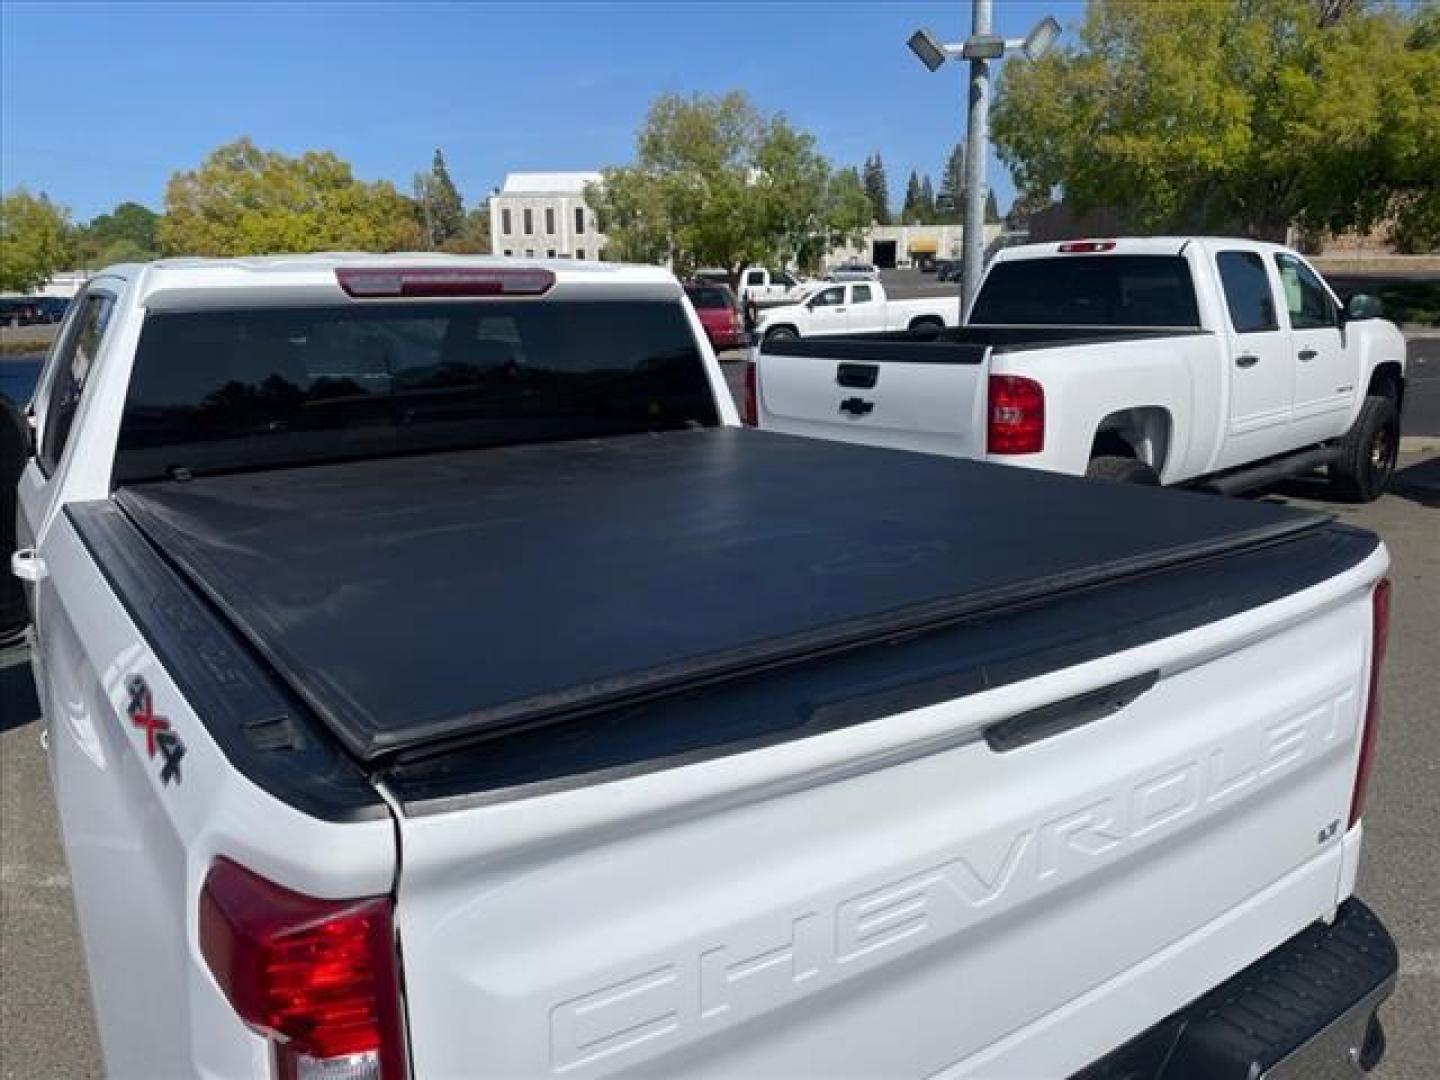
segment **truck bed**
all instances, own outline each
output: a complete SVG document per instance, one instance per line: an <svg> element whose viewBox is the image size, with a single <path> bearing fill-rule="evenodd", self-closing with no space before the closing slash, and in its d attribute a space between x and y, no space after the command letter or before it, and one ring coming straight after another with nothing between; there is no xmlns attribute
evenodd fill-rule
<svg viewBox="0 0 1440 1080"><path fill-rule="evenodd" d="M719 430L433 455L142 485L121 489L116 500L136 525L227 618L345 746L364 761L442 741L506 731L862 646L1087 587L1262 545L1318 528L1325 519L1265 505L1090 483L972 463L735 429Z"/></svg>

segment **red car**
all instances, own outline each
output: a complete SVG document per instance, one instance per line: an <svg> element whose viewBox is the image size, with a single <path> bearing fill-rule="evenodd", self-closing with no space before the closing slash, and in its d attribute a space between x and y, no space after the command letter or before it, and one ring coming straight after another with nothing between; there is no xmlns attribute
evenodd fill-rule
<svg viewBox="0 0 1440 1080"><path fill-rule="evenodd" d="M685 290L696 311L713 349L718 350L744 347L748 341L743 321L734 294L728 286L709 283L691 283L685 285Z"/></svg>

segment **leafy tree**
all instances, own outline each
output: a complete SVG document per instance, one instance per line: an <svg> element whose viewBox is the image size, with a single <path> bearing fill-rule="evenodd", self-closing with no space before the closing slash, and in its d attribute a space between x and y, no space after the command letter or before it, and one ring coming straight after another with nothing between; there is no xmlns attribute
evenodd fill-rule
<svg viewBox="0 0 1440 1080"><path fill-rule="evenodd" d="M1023 192L1017 195L1006 216L1005 221L1008 228L1018 230L1027 228L1033 215L1054 205L1048 190L1043 192Z"/></svg>
<svg viewBox="0 0 1440 1080"><path fill-rule="evenodd" d="M450 176L441 150L436 148L430 172L417 174L415 181L415 198L420 210L431 247L439 248L461 233L465 225L463 201Z"/></svg>
<svg viewBox="0 0 1440 1080"><path fill-rule="evenodd" d="M83 268L100 268L117 263L145 261L155 258L159 252L158 230L160 214L132 200L118 204L110 213L98 215L78 231L76 242L77 257Z"/></svg>
<svg viewBox="0 0 1440 1080"><path fill-rule="evenodd" d="M637 156L634 166L605 169L603 183L588 187L586 195L609 242L610 254L633 261L671 261L681 273L703 266L723 267L735 275L745 263L799 258L833 228L829 165L816 150L813 137L792 127L782 116L763 117L742 93L731 93L717 97L663 95L652 104L637 139Z"/></svg>
<svg viewBox="0 0 1440 1080"><path fill-rule="evenodd" d="M921 221L923 217L923 194L919 178L916 172L912 169L907 180L905 196L901 214L901 222L906 225L915 224Z"/></svg>
<svg viewBox="0 0 1440 1080"><path fill-rule="evenodd" d="M1082 211L1102 206L1121 207L1140 228L1219 230L1280 238L1291 224L1313 232L1368 228L1391 215L1423 220L1440 168L1440 52L1426 29L1436 17L1434 1L1409 9L1324 0L1237 0L1212 4L1160 4L1128 0L1094 0L1088 10L1077 47L1057 50L1037 62L1005 66L992 128L1000 154L1023 190L1048 192L1057 187Z"/></svg>
<svg viewBox="0 0 1440 1080"><path fill-rule="evenodd" d="M487 254L491 252L490 215L488 207L482 207L465 214L460 230L441 245L441 250L452 253Z"/></svg>
<svg viewBox="0 0 1440 1080"><path fill-rule="evenodd" d="M69 209L55 205L44 193L33 195L22 186L0 197L0 291L32 292L43 285L58 271L67 267L73 257Z"/></svg>
<svg viewBox="0 0 1440 1080"><path fill-rule="evenodd" d="M864 186L871 203L873 222L882 225L891 224L891 216L889 204L888 181L881 156L877 153L865 161L862 178Z"/></svg>
<svg viewBox="0 0 1440 1080"><path fill-rule="evenodd" d="M987 192L984 210L984 217L986 222L991 223L997 223L1001 221L996 195L992 189Z"/></svg>
<svg viewBox="0 0 1440 1080"><path fill-rule="evenodd" d="M943 171L939 191L939 210L949 221L959 221L963 216L965 181L965 148L963 143L956 143L949 156Z"/></svg>
<svg viewBox="0 0 1440 1080"><path fill-rule="evenodd" d="M822 215L823 229L807 236L797 253L797 261L802 269L812 271L820 266L825 256L836 247L856 244L872 220L872 206L859 171L851 167L832 173L826 188L824 211Z"/></svg>
<svg viewBox="0 0 1440 1080"><path fill-rule="evenodd" d="M173 174L166 192L166 213L159 226L159 241L166 252L211 255L234 255L312 251L329 249L382 251L417 248L424 242L415 206L386 182L369 184L356 179L348 164L329 151L310 151L297 158L259 148L246 137L217 149L194 171Z"/></svg>

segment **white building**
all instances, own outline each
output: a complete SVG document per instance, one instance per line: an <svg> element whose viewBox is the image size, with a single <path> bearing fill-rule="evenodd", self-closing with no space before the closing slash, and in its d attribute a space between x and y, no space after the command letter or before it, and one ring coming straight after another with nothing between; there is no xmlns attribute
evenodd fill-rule
<svg viewBox="0 0 1440 1080"><path fill-rule="evenodd" d="M489 198L491 251L498 254L542 258L603 259L606 238L597 231L595 215L584 199L585 186L602 180L599 172L526 172L507 174L501 189Z"/></svg>

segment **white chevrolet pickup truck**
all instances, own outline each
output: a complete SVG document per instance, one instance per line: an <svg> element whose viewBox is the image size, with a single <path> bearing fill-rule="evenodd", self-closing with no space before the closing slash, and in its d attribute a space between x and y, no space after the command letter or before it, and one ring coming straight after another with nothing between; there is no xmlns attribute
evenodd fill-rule
<svg viewBox="0 0 1440 1080"><path fill-rule="evenodd" d="M849 334L895 330L938 330L958 325L960 318L959 295L896 300L888 298L884 285L876 279L832 283L815 287L795 302L767 308L760 312L755 334L764 341L779 342L818 335Z"/></svg>
<svg viewBox="0 0 1440 1080"><path fill-rule="evenodd" d="M1376 299L1356 295L1344 306L1299 254L1272 244L1214 238L1151 238L1051 243L1004 249L991 262L964 327L950 331L799 342L764 333L782 317L767 312L750 410L761 428L1141 483L1190 484L1233 493L1324 466L1341 497L1369 501L1385 490L1395 466L1405 388L1405 342L1396 327L1380 318ZM836 323L828 331L838 335L872 328Z"/></svg>
<svg viewBox="0 0 1440 1080"><path fill-rule="evenodd" d="M109 1076L361 1080L475 1077L1302 1077L1359 1074L1384 1050L1376 1011L1396 979L1396 948L1378 919L1354 896L1388 613L1387 553L1373 534L1292 510L744 429L681 286L659 269L457 257L332 255L117 266L91 279L71 308L27 414L34 442L18 468L19 540L10 565L27 589L48 756Z"/></svg>

